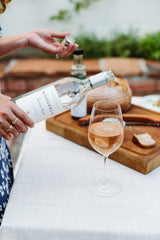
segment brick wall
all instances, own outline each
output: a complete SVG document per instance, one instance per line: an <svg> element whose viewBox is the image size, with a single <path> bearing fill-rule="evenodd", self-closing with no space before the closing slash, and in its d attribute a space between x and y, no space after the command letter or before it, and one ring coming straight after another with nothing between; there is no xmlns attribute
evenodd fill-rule
<svg viewBox="0 0 160 240"><path fill-rule="evenodd" d="M1 59L0 66L1 88L3 93L13 97L20 95L24 93L32 90L61 78L66 77L70 75L70 68L72 64L72 60L62 60L40 59L21 59L19 60L14 60L3 62ZM132 89L133 95L137 96L141 96L149 94L160 94L160 62L156 62L147 60L128 58L130 59L116 58L107 58L103 59L98 59L84 60L84 64L86 65L87 69L87 74L90 75L95 74L101 71L112 69L116 76L127 79L131 89Z"/></svg>

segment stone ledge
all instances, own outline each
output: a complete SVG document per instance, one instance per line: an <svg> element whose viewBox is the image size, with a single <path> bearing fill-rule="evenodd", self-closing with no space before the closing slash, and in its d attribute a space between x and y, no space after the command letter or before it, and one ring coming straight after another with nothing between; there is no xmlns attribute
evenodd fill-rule
<svg viewBox="0 0 160 240"><path fill-rule="evenodd" d="M158 61L146 60L146 65L148 69L148 75L149 77L160 78L160 61Z"/></svg>
<svg viewBox="0 0 160 240"><path fill-rule="evenodd" d="M7 73L8 77L37 77L48 76L52 77L63 76L69 76L70 74L71 65L73 64L73 60L61 60L41 59L27 59L25 60L17 60L13 66L8 69ZM90 74L94 74L100 72L100 70L98 60L90 59L92 60L85 60L84 63L86 65L87 71Z"/></svg>
<svg viewBox="0 0 160 240"><path fill-rule="evenodd" d="M27 59L25 60L17 60L17 61L12 67L11 66L7 72L7 73L9 77L32 77L49 76L53 77L60 76L66 76L70 75L70 69L73 62L72 60L63 60L41 59ZM101 71L105 71L109 69L112 69L114 73L118 76L122 77L129 76L138 76L143 75L143 70L139 59L127 58L129 59L117 58L105 58L103 59L88 59L84 60L84 64L86 65L88 75L93 74L95 74Z"/></svg>
<svg viewBox="0 0 160 240"><path fill-rule="evenodd" d="M9 62L1 60L0 65L0 76L2 79L5 75L12 77L34 77L51 76L49 77L70 76L70 68L73 62L72 60L64 60L58 59L60 60L50 59L20 59L18 60L12 60ZM93 74L110 69L112 69L115 74L120 77L139 76L145 75L151 77L160 78L160 61L156 61L148 60L133 58L126 58L112 57L114 58L92 59L85 59L84 62L87 68L88 75ZM15 62L14 64L10 63L13 61Z"/></svg>
<svg viewBox="0 0 160 240"><path fill-rule="evenodd" d="M9 69L7 73L8 77L30 77L49 76L53 76L61 74L64 75L68 74L68 68L69 70L72 64L72 61L60 60L40 59L20 59L22 60L17 60L17 62Z"/></svg>
<svg viewBox="0 0 160 240"><path fill-rule="evenodd" d="M67 60L43 59L20 59L16 60L12 60L9 62L0 62L1 87L3 93L13 97L17 96L34 89L47 84L55 81L61 78L70 76L70 69L73 62L72 60ZM84 62L87 68L87 75L89 76L97 73L103 71L107 70L112 69L116 76L121 77L127 79L132 90L134 95L156 94L160 94L160 60L159 62L148 60L133 58L120 58L112 57L114 58L92 59L85 59Z"/></svg>
<svg viewBox="0 0 160 240"><path fill-rule="evenodd" d="M143 70L141 66L140 60L139 59L131 58L126 58L128 59L122 58L105 58L104 61L104 70L112 69L116 76L122 77L131 76L139 76L143 75Z"/></svg>

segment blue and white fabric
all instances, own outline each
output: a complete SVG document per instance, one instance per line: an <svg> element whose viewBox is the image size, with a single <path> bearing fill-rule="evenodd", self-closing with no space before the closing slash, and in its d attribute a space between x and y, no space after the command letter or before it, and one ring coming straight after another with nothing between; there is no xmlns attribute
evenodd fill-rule
<svg viewBox="0 0 160 240"><path fill-rule="evenodd" d="M9 196L13 182L13 173L12 162L8 146L6 140L1 137L0 138L0 226L2 221L2 220L7 203L8 202ZM0 26L0 40L2 37L2 29Z"/></svg>
<svg viewBox="0 0 160 240"><path fill-rule="evenodd" d="M2 29L0 25L0 41L2 37Z"/></svg>
<svg viewBox="0 0 160 240"><path fill-rule="evenodd" d="M9 198L9 196L13 182L13 175L12 166L12 162L9 150L7 145L6 140L1 137L0 138L0 225L1 223L6 206Z"/></svg>

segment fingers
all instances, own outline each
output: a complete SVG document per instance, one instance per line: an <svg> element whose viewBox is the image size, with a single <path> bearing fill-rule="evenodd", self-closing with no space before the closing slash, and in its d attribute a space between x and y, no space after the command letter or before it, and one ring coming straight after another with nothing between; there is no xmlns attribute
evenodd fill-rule
<svg viewBox="0 0 160 240"><path fill-rule="evenodd" d="M78 46L78 44L74 44L70 43L66 48L64 44L65 44L65 41L62 42L62 47L60 52L58 53L59 57L66 57L73 53L76 49Z"/></svg>
<svg viewBox="0 0 160 240"><path fill-rule="evenodd" d="M3 128L0 128L0 137L1 135L4 139L9 140L10 140L11 136L11 134L6 132Z"/></svg>
<svg viewBox="0 0 160 240"><path fill-rule="evenodd" d="M34 125L34 123L30 117L21 109L15 104L15 103L11 102L3 109L1 109L0 114L0 135L7 140L9 140L11 136L12 135L16 137L23 133L27 132L28 128L29 127L33 127Z"/></svg>
<svg viewBox="0 0 160 240"><path fill-rule="evenodd" d="M62 39L65 38L66 35L70 35L70 33L68 32L59 32L51 31L51 37L58 38Z"/></svg>
<svg viewBox="0 0 160 240"><path fill-rule="evenodd" d="M67 46L65 46L66 40L63 40L62 43L61 43L54 38L56 38L65 39L66 35L68 35L71 33L67 32L62 33L60 32L55 32L51 30L46 30L42 29L32 32L31 31L28 35L28 46L39 49L47 53L54 55L59 54L61 58L62 57L66 57L72 53L78 46L79 45L71 43Z"/></svg>
<svg viewBox="0 0 160 240"><path fill-rule="evenodd" d="M73 42L74 38L73 40L71 40L72 38L70 37L70 42L68 39L68 41L65 39L61 42L63 43L60 43L56 41L54 42L54 46L58 47L57 48L56 54L59 54L60 57L66 57L71 54L72 54L79 45L74 43L74 40ZM65 35L70 35L70 33L64 33L64 35L63 34L62 32L63 37L64 36L64 38L67 36ZM68 44L66 46L66 40Z"/></svg>
<svg viewBox="0 0 160 240"><path fill-rule="evenodd" d="M67 51L64 56L65 57L69 56L71 54L77 49L78 45L76 44L73 45L69 44L68 47Z"/></svg>
<svg viewBox="0 0 160 240"><path fill-rule="evenodd" d="M43 51L47 52L47 53L55 55L58 54L60 58L61 57L66 57L73 53L78 46L77 44L73 44L71 43L66 47L64 44L64 42L60 44L61 43L58 43L54 42L54 47L52 44L48 45L49 44L43 45Z"/></svg>
<svg viewBox="0 0 160 240"><path fill-rule="evenodd" d="M17 129L9 122L1 116L0 119L0 135L7 140L9 140L11 136L11 134L15 136L15 137L19 136L21 132Z"/></svg>
<svg viewBox="0 0 160 240"><path fill-rule="evenodd" d="M16 127L17 125L19 129L20 128L21 131L24 132L26 131L26 126L31 127L31 128L34 127L34 123L32 119L30 118L28 114L27 114L13 102L12 101L11 109L14 115L11 116L12 121L17 117Z"/></svg>
<svg viewBox="0 0 160 240"><path fill-rule="evenodd" d="M20 135L18 133L18 132L23 133L27 132L28 128L27 125L18 118L15 118L15 120L11 122L12 129L10 130L10 134L11 133L16 136ZM17 120L14 124L13 122L17 119Z"/></svg>
<svg viewBox="0 0 160 240"><path fill-rule="evenodd" d="M55 54L59 54L60 57L66 57L73 53L78 46L78 44L72 43L70 40L68 46L65 45L66 42L65 37L71 33L67 32L57 32L51 31L51 36L52 40L50 47L47 41L47 44L45 46L45 51L55 55ZM64 39L61 43L55 40L54 38L57 38ZM55 47L55 49L52 48Z"/></svg>
<svg viewBox="0 0 160 240"><path fill-rule="evenodd" d="M23 133L27 132L28 128L20 119L16 118L14 118L18 120L15 123L13 122L16 120L14 120L11 122L12 121L8 121L5 119L4 118L2 122L1 120L0 128L0 132L1 134L0 133L1 137L3 135L4 138L8 140L10 139L10 135L12 134L13 136L17 137L22 133ZM14 126L13 124L14 123Z"/></svg>
<svg viewBox="0 0 160 240"><path fill-rule="evenodd" d="M16 137L17 137L21 134L21 130L16 127L12 125L7 124L7 127L4 128L4 130L7 134L11 134L15 136Z"/></svg>

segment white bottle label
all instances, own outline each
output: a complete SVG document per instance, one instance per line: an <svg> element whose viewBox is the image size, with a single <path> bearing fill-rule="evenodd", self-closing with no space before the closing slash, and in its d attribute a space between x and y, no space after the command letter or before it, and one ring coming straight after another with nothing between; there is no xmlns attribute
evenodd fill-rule
<svg viewBox="0 0 160 240"><path fill-rule="evenodd" d="M25 96L16 100L16 103L22 110L28 114L35 123L48 118L52 116L56 115L64 111L60 99L56 90L54 86L53 85L46 88L42 88L42 89L31 94Z"/></svg>
<svg viewBox="0 0 160 240"><path fill-rule="evenodd" d="M78 118L83 117L87 115L87 97L85 97L80 103L80 104L75 107L71 109L71 114L73 117L77 117Z"/></svg>

